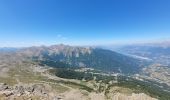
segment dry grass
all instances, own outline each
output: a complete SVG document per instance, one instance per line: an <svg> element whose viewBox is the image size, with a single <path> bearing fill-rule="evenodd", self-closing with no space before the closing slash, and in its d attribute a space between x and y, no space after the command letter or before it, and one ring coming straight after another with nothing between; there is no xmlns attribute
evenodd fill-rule
<svg viewBox="0 0 170 100"><path fill-rule="evenodd" d="M7 77L3 78L5 77L0 77L0 83L6 83L11 86L12 86L16 84L17 84L17 82L15 78L11 77Z"/></svg>

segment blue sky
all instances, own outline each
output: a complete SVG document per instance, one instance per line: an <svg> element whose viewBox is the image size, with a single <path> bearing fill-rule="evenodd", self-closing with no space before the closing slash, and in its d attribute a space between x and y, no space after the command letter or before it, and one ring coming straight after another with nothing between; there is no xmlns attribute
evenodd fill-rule
<svg viewBox="0 0 170 100"><path fill-rule="evenodd" d="M0 47L8 47L10 46L15 47L22 46L45 45L49 45L61 43L73 45L94 45L117 44L122 44L140 42L146 42L167 40L170 39L170 0L0 0Z"/></svg>

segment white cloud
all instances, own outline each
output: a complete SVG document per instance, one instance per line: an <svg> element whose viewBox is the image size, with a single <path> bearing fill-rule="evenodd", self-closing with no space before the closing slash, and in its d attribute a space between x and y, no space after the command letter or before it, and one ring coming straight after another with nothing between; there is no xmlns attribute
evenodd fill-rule
<svg viewBox="0 0 170 100"><path fill-rule="evenodd" d="M58 33L57 38L61 38L62 36L63 35L59 34Z"/></svg>
<svg viewBox="0 0 170 100"><path fill-rule="evenodd" d="M57 37L57 39L63 40L67 40L68 38L60 34L58 34Z"/></svg>

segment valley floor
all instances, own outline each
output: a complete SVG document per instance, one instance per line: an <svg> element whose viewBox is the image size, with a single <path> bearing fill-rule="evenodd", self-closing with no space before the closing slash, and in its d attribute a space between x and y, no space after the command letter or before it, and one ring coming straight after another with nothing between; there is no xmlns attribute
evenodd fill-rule
<svg viewBox="0 0 170 100"><path fill-rule="evenodd" d="M20 63L21 64L17 64L10 66L12 65L5 65L11 67L5 67L5 68L1 73L5 73L4 74L0 76L0 100L157 100L143 93L133 93L130 89L121 87L112 87L107 94L107 95L103 92L100 93L95 91L98 87L97 88L97 83L93 82L94 81L88 82L72 79L65 79L57 77L48 73L47 69L48 70L49 68L44 67L40 67L39 65L32 63L24 63L26 64ZM4 67L2 67L4 65L0 65L2 70Z"/></svg>

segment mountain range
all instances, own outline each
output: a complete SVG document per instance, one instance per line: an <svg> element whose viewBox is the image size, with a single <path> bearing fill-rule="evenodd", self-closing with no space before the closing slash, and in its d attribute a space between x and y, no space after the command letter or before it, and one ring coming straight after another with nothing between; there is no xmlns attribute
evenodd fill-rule
<svg viewBox="0 0 170 100"><path fill-rule="evenodd" d="M83 100L96 100L95 96L96 97L100 97L101 100L113 100L111 99L119 100L123 100L126 98L137 100L143 100L143 98L148 98L145 100L156 100L158 99L163 100L167 100L169 97L169 89L170 91L169 82L169 68L156 65L152 65L153 62L144 59L140 59L136 57L123 54L110 50L100 48L96 47L88 47L72 46L60 44L61 45L43 46L39 46L20 48L1 48L0 51L0 99L5 98L4 100L19 98L22 100L30 98L33 100L40 100L43 98L46 100L60 99L67 100L73 99L76 100L82 99ZM158 76L163 74L164 78L158 77ZM167 73L160 72L160 69ZM114 98L121 98L123 99L116 99Z"/></svg>
<svg viewBox="0 0 170 100"><path fill-rule="evenodd" d="M12 54L25 58L40 62L43 64L54 67L62 67L60 66L67 67L79 67L92 68L106 72L111 72L127 74L131 74L138 73L144 64L143 64L141 60L137 59L109 50L99 48L89 47L80 47L64 45L55 45L51 46L44 46L36 47L22 48L12 52L14 53Z"/></svg>

